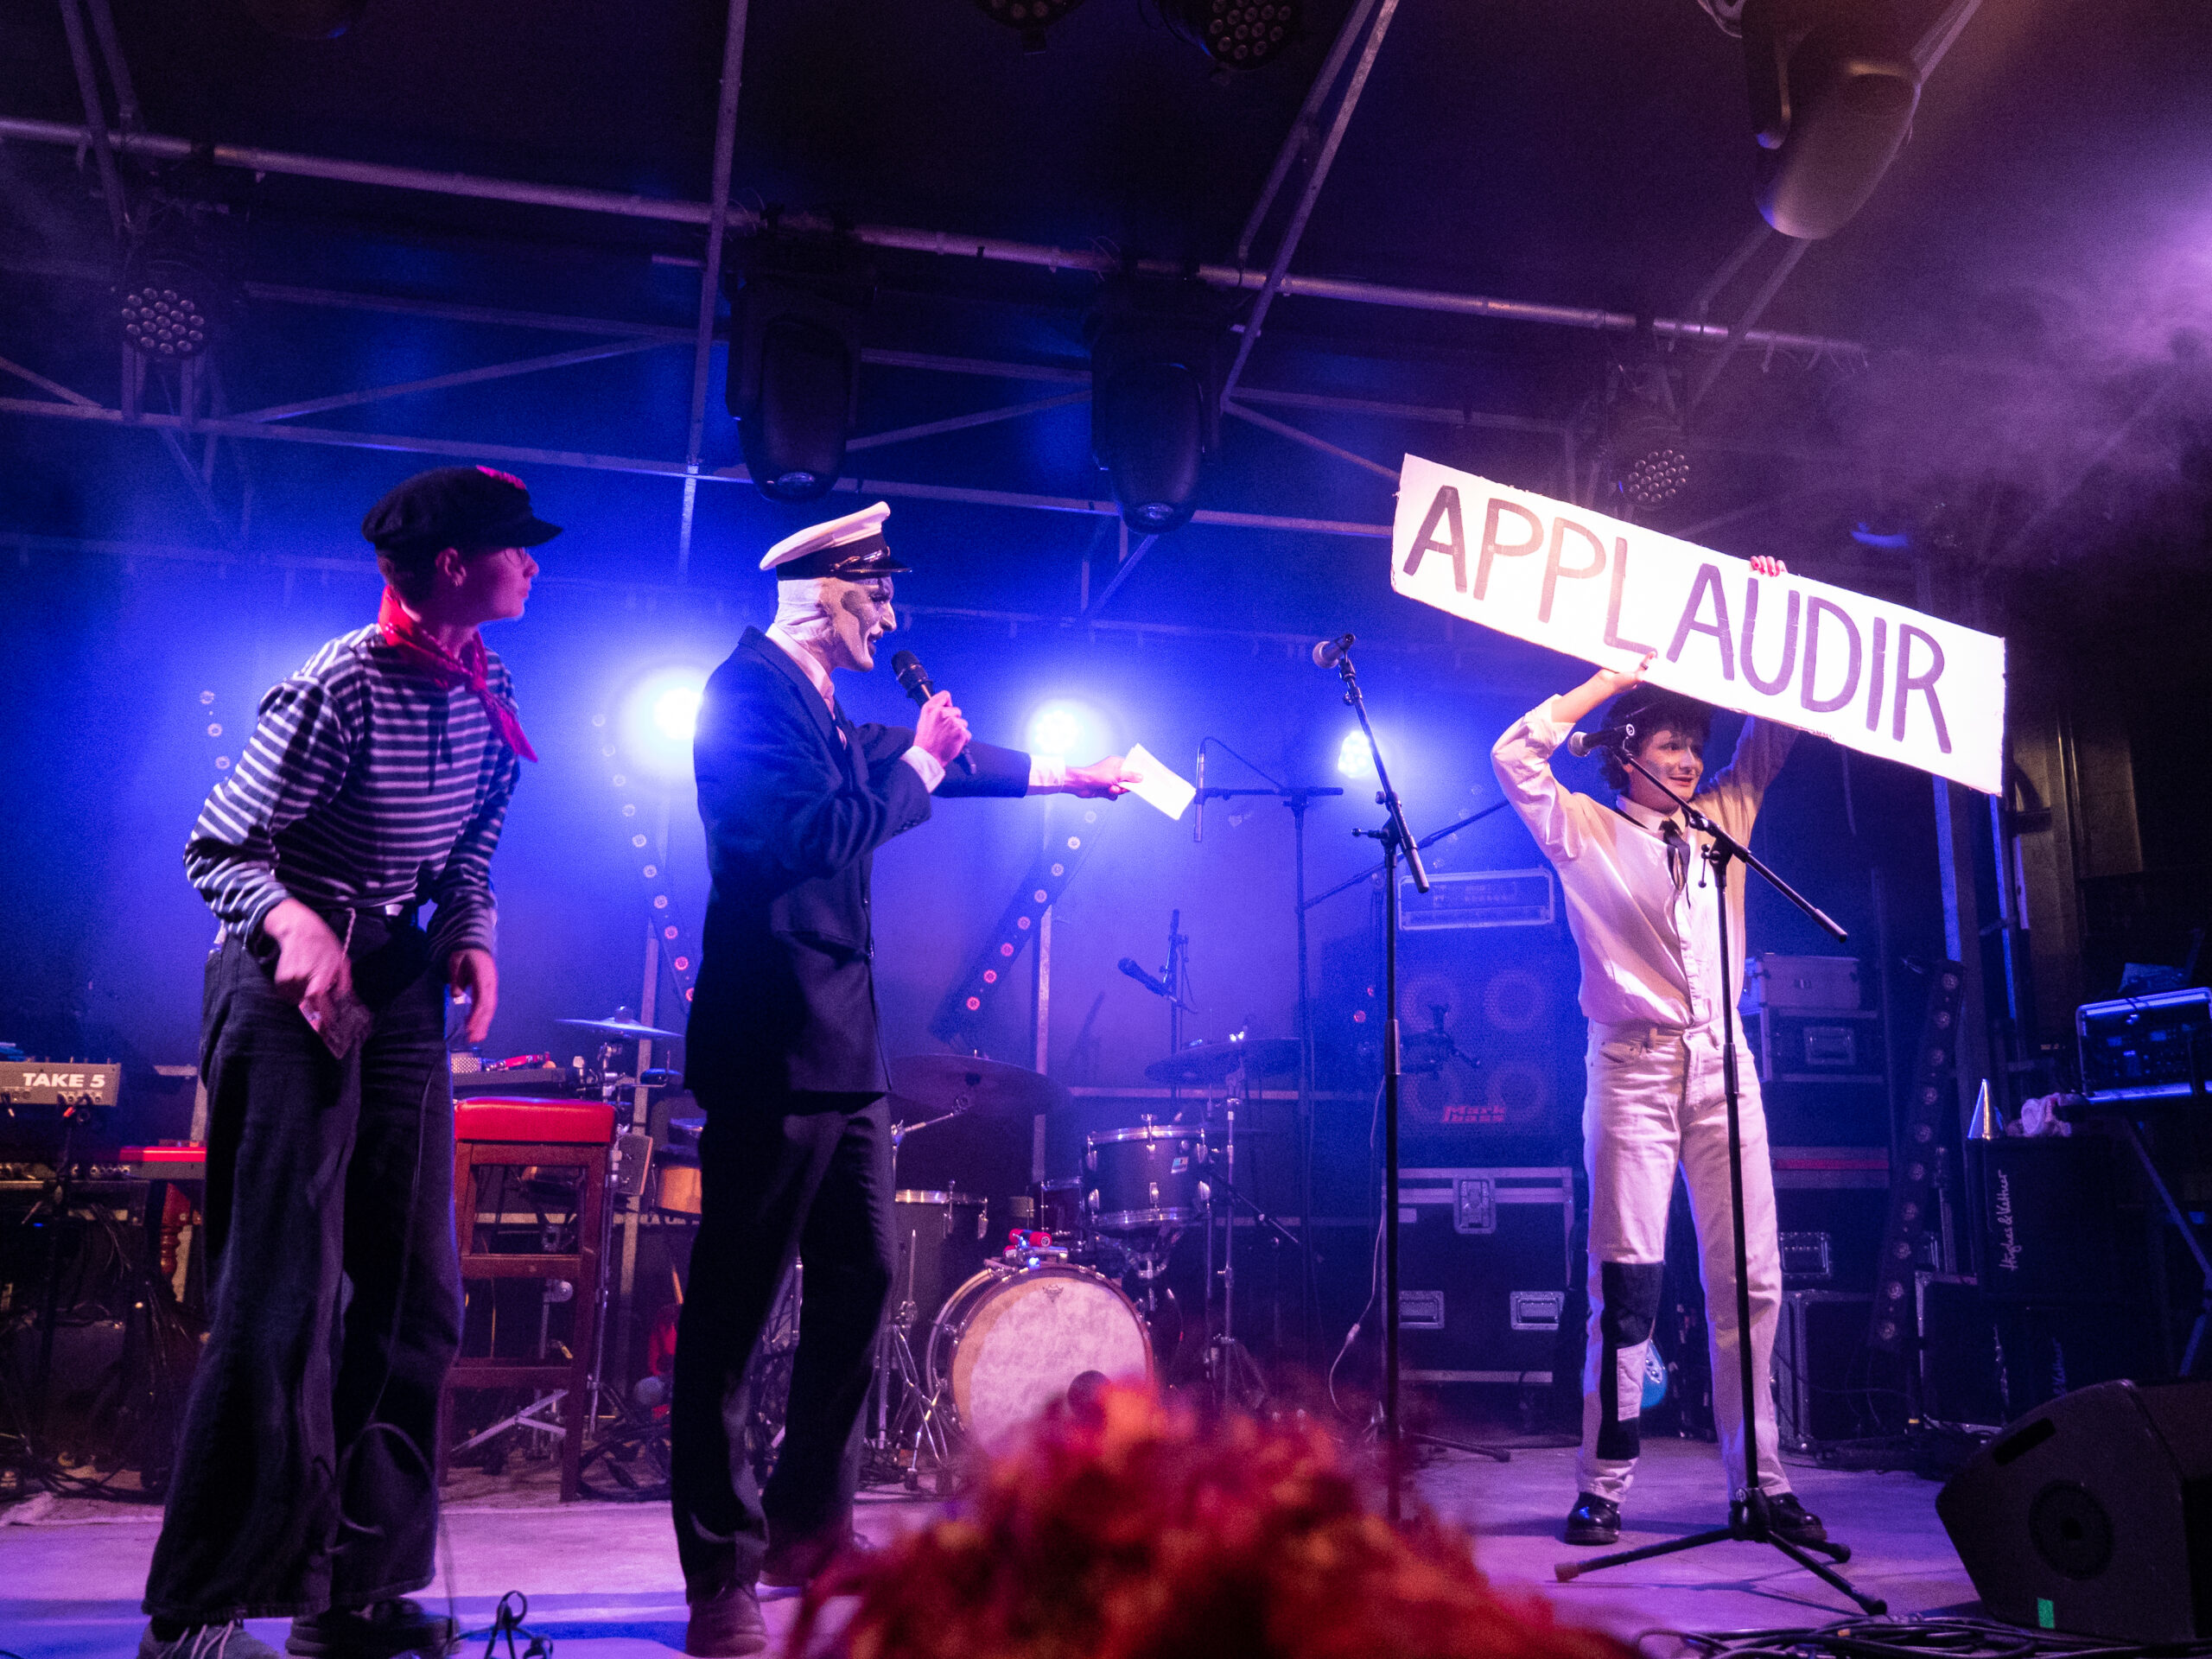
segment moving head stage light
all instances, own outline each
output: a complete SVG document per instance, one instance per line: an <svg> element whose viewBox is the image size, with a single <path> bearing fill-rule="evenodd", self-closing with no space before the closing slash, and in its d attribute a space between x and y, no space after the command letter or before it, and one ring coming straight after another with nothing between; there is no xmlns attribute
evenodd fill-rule
<svg viewBox="0 0 2212 1659"><path fill-rule="evenodd" d="M1920 76L1892 0L1701 0L1716 23L1743 39L1753 126L1760 155L1755 191L1758 209L1774 229L1800 239L1825 238L1850 220L1869 198L1908 135L1920 92Z"/></svg>
<svg viewBox="0 0 2212 1659"><path fill-rule="evenodd" d="M1224 339L1217 300L1194 283L1143 283L1124 278L1110 286L1087 322L1092 367L1091 430L1095 458L1109 474L1114 496L1129 528L1146 534L1163 534L1186 524L1193 512L1205 460L1219 447Z"/></svg>
<svg viewBox="0 0 2212 1659"><path fill-rule="evenodd" d="M873 272L853 249L841 243L799 243L781 239L770 231L734 252L728 281L732 312L726 399L739 423L741 452L752 480L764 494L781 501L808 502L829 493L840 474L856 406L861 322L873 298Z"/></svg>

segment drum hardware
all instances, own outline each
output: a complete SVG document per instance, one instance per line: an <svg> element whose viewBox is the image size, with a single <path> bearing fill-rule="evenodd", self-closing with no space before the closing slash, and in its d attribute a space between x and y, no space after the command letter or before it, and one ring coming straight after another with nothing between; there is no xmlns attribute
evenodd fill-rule
<svg viewBox="0 0 2212 1659"><path fill-rule="evenodd" d="M563 1018L555 1022L588 1032L617 1043L632 1043L642 1040L682 1041L683 1033L636 1022L626 1017L626 1009L610 1018L601 1020Z"/></svg>
<svg viewBox="0 0 2212 1659"><path fill-rule="evenodd" d="M899 1189L896 1184L899 1154L910 1136L961 1115L963 1109L945 1102L949 1109L918 1122L894 1122L890 1129L893 1210L905 1287L898 1306L878 1335L874 1368L874 1433L869 1438L862 1478L920 1488L925 1447L942 1471L950 1463L950 1451L925 1407L928 1392L912 1346L912 1332L922 1321L917 1282L927 1223L936 1219L938 1249L931 1260L931 1289L939 1294L929 1313L933 1317L950 1287L939 1284L946 1252L957 1243L956 1219L965 1208L975 1207L973 1251L976 1266L982 1262L987 1217L982 1199L942 1190ZM934 1074L919 1077L917 1086L944 1096ZM893 1107L922 1103L893 1096Z"/></svg>
<svg viewBox="0 0 2212 1659"><path fill-rule="evenodd" d="M594 1309L594 1363L588 1385L590 1406L585 1415L587 1440L593 1439L603 1417L612 1417L609 1433L620 1432L625 1406L618 1392L605 1386L609 1324L619 1298L622 1299L626 1333L633 1317L627 1275L633 1259L645 1180L657 1175L654 1207L661 1215L697 1217L700 1199L696 1163L688 1176L666 1177L650 1166L651 1143L642 1134L649 1090L677 1086L681 1075L669 1069L640 1067L638 1044L682 1040L682 1033L634 1021L623 1008L607 1020L562 1018L555 1022L601 1037L592 1066L577 1058L575 1084L579 1094L595 1093L615 1108L618 1131L609 1148L609 1201L603 1205L597 1243L601 1262L618 1261L614 1247L618 1212L626 1235L620 1273L602 1272ZM638 1159L636 1141L646 1139L645 1160ZM626 1178L626 1161L639 1171L633 1179ZM661 1202L664 1189L671 1202Z"/></svg>
<svg viewBox="0 0 2212 1659"><path fill-rule="evenodd" d="M1277 1242L1306 1250L1306 1245L1236 1187L1236 1159L1238 1110L1264 1073L1297 1068L1300 1045L1287 1039L1252 1039L1239 1033L1226 1040L1191 1045L1147 1067L1147 1078L1171 1085L1224 1084L1220 1133L1215 1135L1213 1102L1208 1098L1204 1127L1198 1134L1198 1161L1207 1166L1207 1178L1196 1183L1189 1220L1203 1211L1205 1230L1204 1320L1208 1335L1204 1354L1205 1375L1217 1407L1258 1407L1268 1393L1264 1377L1247 1346L1236 1336L1236 1218L1239 1204ZM1096 1146L1086 1149L1087 1164L1097 1156ZM1174 1241L1167 1237L1160 1250L1163 1257Z"/></svg>
<svg viewBox="0 0 2212 1659"><path fill-rule="evenodd" d="M1027 1068L972 1055L939 1054L906 1057L891 1062L890 1077L894 1107L914 1106L944 1116L966 1113L985 1117L1024 1119L1063 1109L1070 1099L1064 1087Z"/></svg>

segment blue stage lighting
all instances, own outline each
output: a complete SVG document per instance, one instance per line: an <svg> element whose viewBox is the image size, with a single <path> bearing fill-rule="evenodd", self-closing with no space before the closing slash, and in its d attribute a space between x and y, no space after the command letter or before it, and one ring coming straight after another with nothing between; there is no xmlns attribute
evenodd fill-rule
<svg viewBox="0 0 2212 1659"><path fill-rule="evenodd" d="M1027 729L1028 746L1032 751L1073 765L1087 765L1105 756L1112 744L1106 718L1096 709L1077 700L1057 699L1042 705L1031 717Z"/></svg>
<svg viewBox="0 0 2212 1659"><path fill-rule="evenodd" d="M623 747L632 766L664 782L678 783L690 777L693 734L706 677L705 671L690 664L661 666L640 677L627 690L621 702L618 730Z"/></svg>
<svg viewBox="0 0 2212 1659"><path fill-rule="evenodd" d="M1339 747L1337 760L1338 769L1342 775L1357 779L1371 779L1376 776L1371 753L1363 733L1356 728L1346 733Z"/></svg>

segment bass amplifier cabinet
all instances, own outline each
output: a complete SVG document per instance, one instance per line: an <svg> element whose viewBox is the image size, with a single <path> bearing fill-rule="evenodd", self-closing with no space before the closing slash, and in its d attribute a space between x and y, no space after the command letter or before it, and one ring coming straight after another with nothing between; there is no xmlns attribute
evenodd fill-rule
<svg viewBox="0 0 2212 1659"><path fill-rule="evenodd" d="M1414 1383L1478 1382L1549 1387L1563 1340L1580 1356L1582 1334L1567 1328L1574 1209L1573 1171L1566 1166L1413 1168L1401 1172L1401 1351L1403 1378Z"/></svg>
<svg viewBox="0 0 2212 1659"><path fill-rule="evenodd" d="M1580 1144L1587 1025L1578 1007L1579 958L1562 924L1544 925L1439 928L1401 937L1399 1015L1403 1061L1401 1129L1408 1162L1449 1165L1548 1162Z"/></svg>
<svg viewBox="0 0 2212 1659"><path fill-rule="evenodd" d="M2142 1387L2120 1380L2074 1391L2022 1417L1973 1458L1937 1495L1936 1510L1987 1611L2011 1624L2134 1643L2185 1643L2212 1637L2212 1382Z"/></svg>

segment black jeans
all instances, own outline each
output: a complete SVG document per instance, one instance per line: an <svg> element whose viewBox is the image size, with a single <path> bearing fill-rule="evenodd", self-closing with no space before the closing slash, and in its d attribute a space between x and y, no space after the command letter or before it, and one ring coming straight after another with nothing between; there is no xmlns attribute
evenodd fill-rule
<svg viewBox="0 0 2212 1659"><path fill-rule="evenodd" d="M776 1096L751 1099L703 1096L709 1121L701 1138L702 1211L678 1333L671 1396L672 1510L689 1598L695 1601L757 1579L772 1518L779 1537L808 1537L848 1526L859 1471L861 1426L874 1344L893 1277L894 1261L887 1102L843 1096ZM804 1289L784 1440L765 1493L757 1489L743 1438L751 1403L744 1376L793 1257L804 1260Z"/></svg>
<svg viewBox="0 0 2212 1659"><path fill-rule="evenodd" d="M209 1099L207 1223L212 1326L193 1384L143 1605L147 1612L195 1624L358 1607L423 1587L432 1580L436 1518L435 1445L442 1384L458 1347L461 1296L452 1205L452 1099L445 1045L443 977L419 928L366 913L355 918L349 944L356 991L375 1016L370 1035L343 1064L334 1059L295 1006L276 994L269 969L235 940L208 959L201 1066Z"/></svg>

